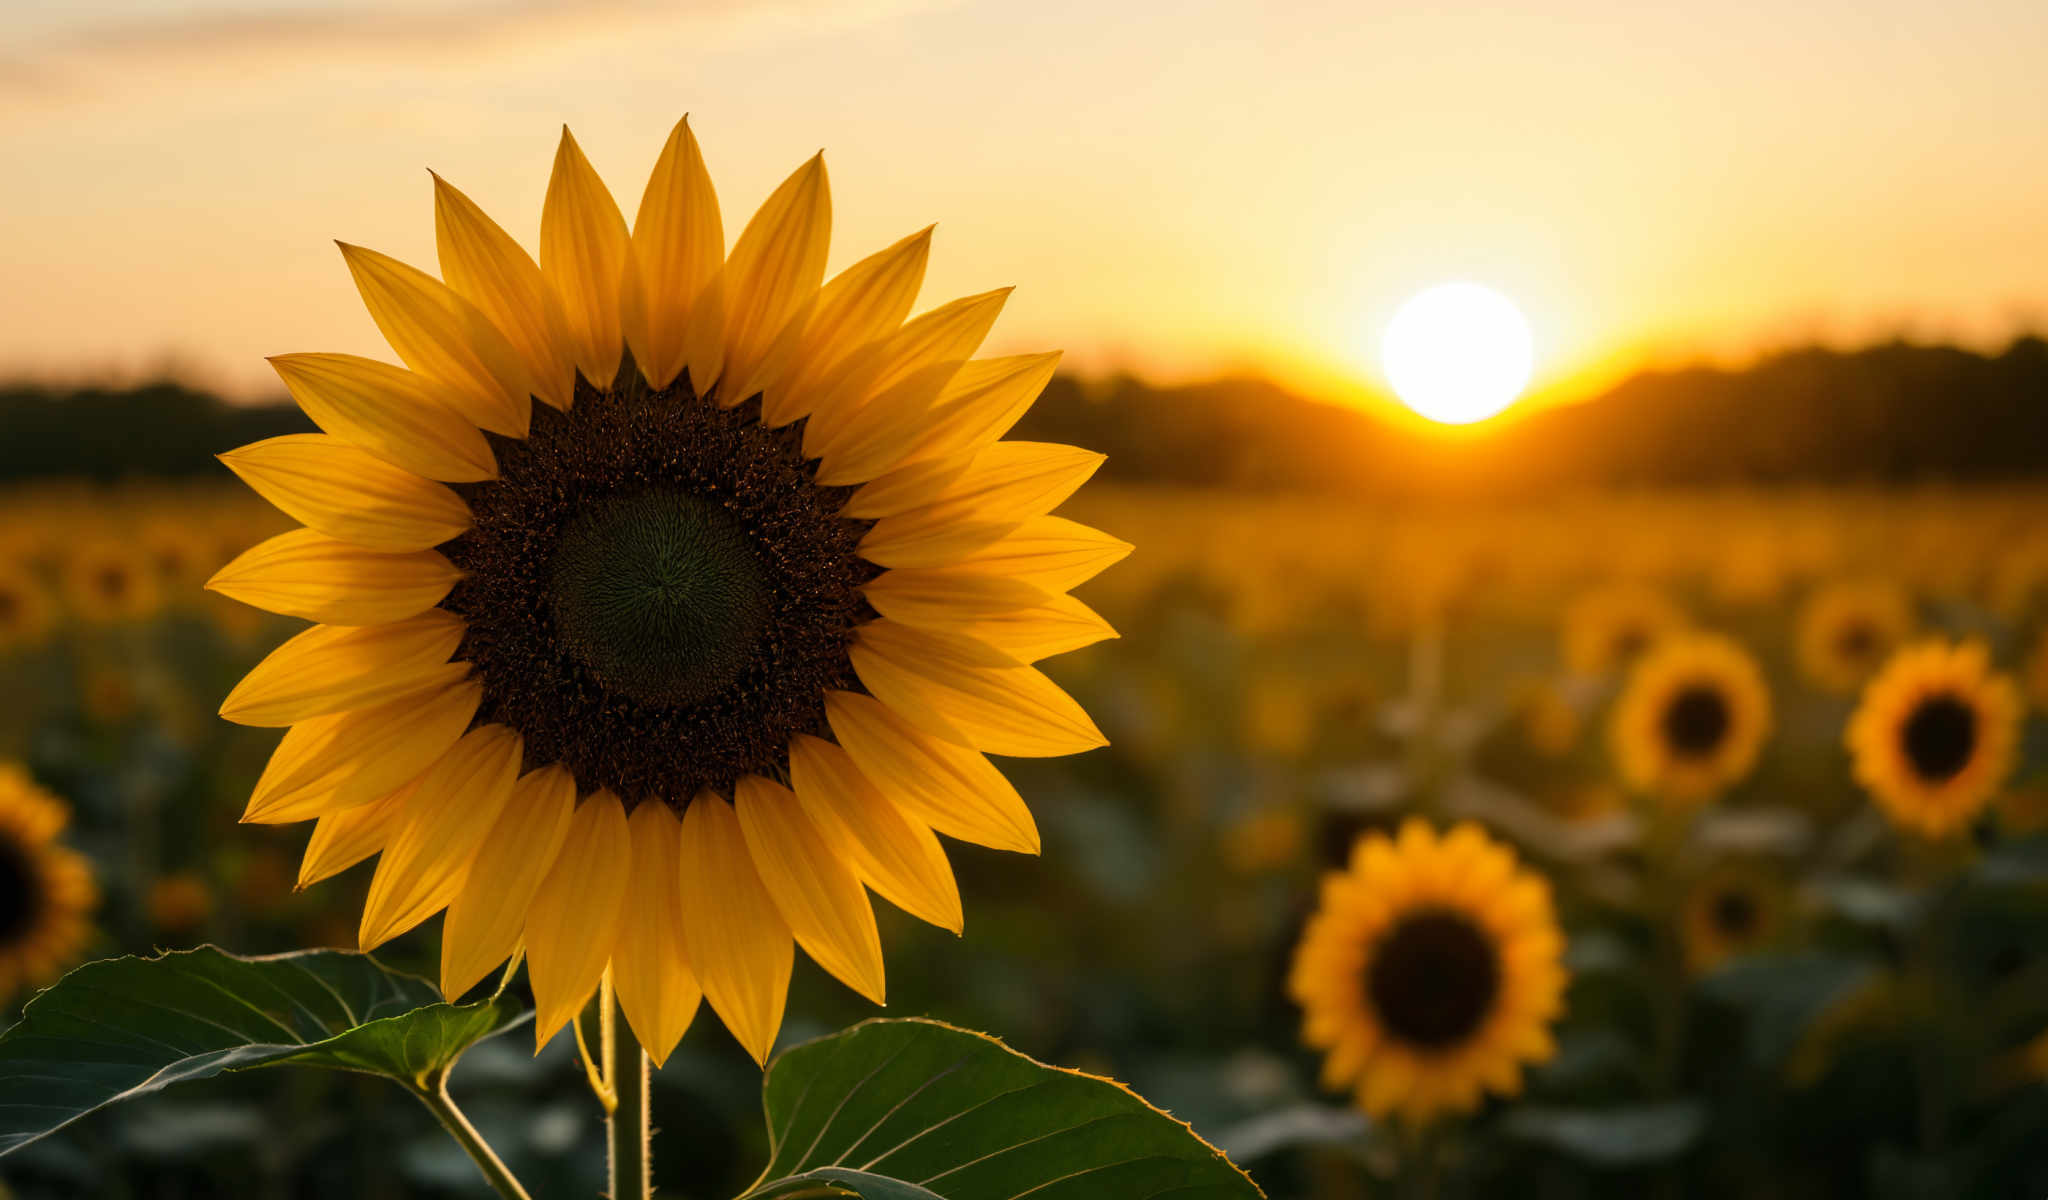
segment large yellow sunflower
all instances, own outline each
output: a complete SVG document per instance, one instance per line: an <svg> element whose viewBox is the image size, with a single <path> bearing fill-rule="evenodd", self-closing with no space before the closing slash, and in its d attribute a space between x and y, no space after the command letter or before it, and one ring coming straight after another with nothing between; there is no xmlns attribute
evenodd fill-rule
<svg viewBox="0 0 2048 1200"><path fill-rule="evenodd" d="M1360 1107L1377 1119L1396 1113L1416 1124L1477 1106L1483 1091L1509 1096L1519 1090L1523 1065L1548 1059L1556 1050L1549 1026L1561 1011L1567 975L1561 961L1564 944L1545 879L1519 867L1511 850L1491 840L1475 825L1462 824L1440 837L1420 819L1409 819L1394 838L1375 832L1354 844L1347 869L1324 878L1317 910L1305 928L1289 974L1289 993L1304 1009L1304 1041L1326 1052L1322 1076L1326 1087L1353 1089Z"/></svg>
<svg viewBox="0 0 2048 1200"><path fill-rule="evenodd" d="M1770 694L1759 667L1737 642L1716 634L1692 634L1665 643L1636 665L1615 708L1610 727L1611 748L1624 781L1634 789L1672 803L1689 804L1710 799L1747 776L1754 767L1772 721Z"/></svg>
<svg viewBox="0 0 2048 1200"><path fill-rule="evenodd" d="M1855 776L1895 825L1932 839L1961 832L1977 817L2005 781L2014 764L2023 704L2014 682L1992 668L1986 647L1974 641L1957 644L1933 641L1899 650L1867 687L1845 733Z"/></svg>
<svg viewBox="0 0 2048 1200"><path fill-rule="evenodd" d="M224 456L247 483L307 526L263 542L223 568L208 586L265 609L319 622L272 653L227 697L222 715L244 724L291 727L257 786L245 819L271 823L318 818L300 879L317 881L381 851L360 927L360 944L373 947L445 909L441 985L454 997L524 946L542 1042L569 1020L609 970L627 1020L656 1062L673 1049L703 997L757 1060L766 1057L781 1022L795 939L828 972L880 1003L883 959L865 885L922 919L959 930L959 894L935 833L1019 852L1038 850L1032 814L986 755L1061 756L1104 744L1093 722L1031 663L1114 634L1066 591L1129 551L1126 544L1048 513L1093 473L1101 456L1069 447L1000 440L1051 376L1057 354L973 359L1009 289L955 299L908 320L925 271L929 228L823 279L831 210L822 155L804 164L767 199L727 254L719 209L694 136L683 122L662 149L632 227L565 130L545 199L537 263L458 189L434 179L441 280L365 248L341 247L365 304L406 368L330 353L273 359L292 394L325 433L271 439Z"/></svg>
<svg viewBox="0 0 2048 1200"><path fill-rule="evenodd" d="M90 936L89 914L97 901L97 892L87 860L53 841L68 821L68 810L13 764L0 764L0 998L12 994L18 987L45 985L76 958Z"/></svg>
<svg viewBox="0 0 2048 1200"><path fill-rule="evenodd" d="M1562 652L1568 670L1577 675L1603 675L1622 670L1666 638L1684 629L1688 623L1684 611L1658 590L1643 584L1623 583L1596 588L1578 597L1566 610L1562 631Z"/></svg>
<svg viewBox="0 0 2048 1200"><path fill-rule="evenodd" d="M1805 676L1818 687L1832 692L1849 693L1862 686L1900 644L1911 636L1916 622L1911 599L1902 588L1882 581L1846 581L1815 591L1799 614L1796 635L1797 659Z"/></svg>

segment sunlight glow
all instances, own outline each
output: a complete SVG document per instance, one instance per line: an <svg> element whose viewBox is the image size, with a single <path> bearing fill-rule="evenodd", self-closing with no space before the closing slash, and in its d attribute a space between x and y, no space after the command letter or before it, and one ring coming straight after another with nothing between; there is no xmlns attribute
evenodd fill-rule
<svg viewBox="0 0 2048 1200"><path fill-rule="evenodd" d="M1429 288L1406 300L1382 333L1381 360L1386 377L1403 403L1420 415L1445 424L1468 424L1489 418L1511 405L1528 385L1533 367L1533 341L1527 321L1511 300L1491 288L1468 282L1453 282Z"/></svg>

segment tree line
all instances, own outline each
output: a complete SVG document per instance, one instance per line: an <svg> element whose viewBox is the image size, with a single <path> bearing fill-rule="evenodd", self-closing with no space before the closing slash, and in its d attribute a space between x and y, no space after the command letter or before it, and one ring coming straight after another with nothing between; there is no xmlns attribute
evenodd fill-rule
<svg viewBox="0 0 2048 1200"><path fill-rule="evenodd" d="M1638 373L1593 399L1503 419L1478 436L1451 438L1356 408L1323 403L1260 378L1230 378L1162 387L1126 374L1095 381L1058 376L1012 436L1086 446L1108 454L1105 478L1257 490L1301 490L1375 497L1519 498L1579 487L1797 482L1886 483L2023 479L2048 475L2048 341L2029 335L1994 353L1895 341L1848 352L1806 347L1775 354L1739 370L1702 367ZM250 441L313 427L289 404L239 405L167 380L128 388L0 385L0 481L67 476L105 479L225 474L212 455Z"/></svg>

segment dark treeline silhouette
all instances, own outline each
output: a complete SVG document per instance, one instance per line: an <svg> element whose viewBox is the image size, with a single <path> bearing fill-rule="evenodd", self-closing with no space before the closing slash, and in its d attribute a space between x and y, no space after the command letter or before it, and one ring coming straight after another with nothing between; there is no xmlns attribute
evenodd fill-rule
<svg viewBox="0 0 2048 1200"><path fill-rule="evenodd" d="M1587 402L1537 411L1457 439L1351 408L1317 402L1260 379L1229 379L1163 388L1126 375L1090 384L1065 376L1056 379L1013 436L1082 445L1108 453L1105 478L1261 490L1306 490L1378 497L1518 498L1578 487L1792 481L1876 483L2000 480L2048 476L2048 340L2025 336L1997 354L1894 342L1851 352L1799 348L1739 370L1700 368L1641 373ZM288 406L237 406L170 382L129 389L0 387L0 481L65 475L104 479L225 473L210 456L252 440L313 427Z"/></svg>
<svg viewBox="0 0 2048 1200"><path fill-rule="evenodd" d="M1162 389L1124 375L1090 388L1062 376L1018 427L1015 437L1080 444L1108 453L1105 478L1396 497L1533 498L1575 487L1799 482L1862 483L2004 480L2048 475L2048 340L2023 336L1998 354L1894 342L1850 352L1808 348L1783 352L1736 371L1703 367L1640 373L1587 402L1538 410L1462 437L1307 400L1260 379L1233 379Z"/></svg>
<svg viewBox="0 0 2048 1200"><path fill-rule="evenodd" d="M294 405L236 406L171 381L120 389L97 388L57 389L27 383L0 387L0 481L63 476L109 481L133 477L172 477L212 472L230 478L212 456L247 442L287 433L316 431Z"/></svg>

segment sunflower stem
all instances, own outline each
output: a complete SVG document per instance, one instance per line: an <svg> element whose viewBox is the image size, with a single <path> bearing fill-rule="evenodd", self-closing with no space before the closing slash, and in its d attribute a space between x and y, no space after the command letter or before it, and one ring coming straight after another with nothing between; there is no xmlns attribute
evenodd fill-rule
<svg viewBox="0 0 2048 1200"><path fill-rule="evenodd" d="M610 1200L651 1200L653 1193L651 1178L650 1072L648 1059L627 1023L618 1020L608 971L601 985L598 997L602 1015L602 1052L606 1082L615 1102L607 1118Z"/></svg>
<svg viewBox="0 0 2048 1200"><path fill-rule="evenodd" d="M527 1192L453 1101L447 1087L448 1071L444 1068L422 1079L413 1090L444 1128L460 1145L476 1165L494 1191L508 1200L531 1200Z"/></svg>

